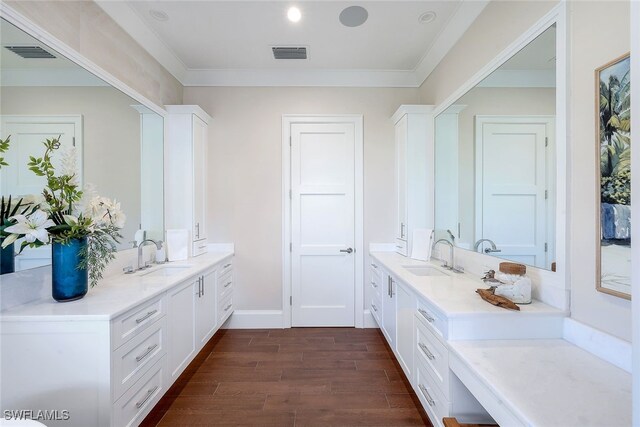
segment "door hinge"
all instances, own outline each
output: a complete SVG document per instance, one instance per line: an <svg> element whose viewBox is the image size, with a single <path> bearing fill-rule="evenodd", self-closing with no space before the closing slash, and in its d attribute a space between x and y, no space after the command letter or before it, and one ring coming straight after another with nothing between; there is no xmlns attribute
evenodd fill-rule
<svg viewBox="0 0 640 427"><path fill-rule="evenodd" d="M290 145L291 147L292 145L292 139L291 135L289 139Z"/></svg>
<svg viewBox="0 0 640 427"><path fill-rule="evenodd" d="M292 190L289 190L289 198L292 199Z"/></svg>
<svg viewBox="0 0 640 427"><path fill-rule="evenodd" d="M548 252L548 243L545 243L544 245L544 249L545 253Z"/></svg>
<svg viewBox="0 0 640 427"><path fill-rule="evenodd" d="M292 244L290 241L290 252L292 252Z"/></svg>
<svg viewBox="0 0 640 427"><path fill-rule="evenodd" d="M292 306L292 296L290 296L290 306Z"/></svg>
<svg viewBox="0 0 640 427"><path fill-rule="evenodd" d="M548 137L545 137L545 147L548 147Z"/></svg>
<svg viewBox="0 0 640 427"><path fill-rule="evenodd" d="M548 190L545 190L545 200L548 199Z"/></svg>
<svg viewBox="0 0 640 427"><path fill-rule="evenodd" d="M76 145L76 138L74 137L72 137L72 144L74 148Z"/></svg>

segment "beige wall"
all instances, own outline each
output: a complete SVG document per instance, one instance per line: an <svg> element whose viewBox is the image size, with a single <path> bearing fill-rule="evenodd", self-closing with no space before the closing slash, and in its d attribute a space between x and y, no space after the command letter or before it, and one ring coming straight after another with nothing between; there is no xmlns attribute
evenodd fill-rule
<svg viewBox="0 0 640 427"><path fill-rule="evenodd" d="M282 183L281 140L281 115L286 114L362 114L364 118L364 172L365 248L371 242L392 242L394 235L394 128L390 118L400 104L418 103L418 89L297 88L238 88L186 87L184 100L186 104L198 104L215 118L210 126L208 201L208 230L210 242L234 242L236 246L237 309L278 310L282 304L282 230L281 187Z"/></svg>
<svg viewBox="0 0 640 427"><path fill-rule="evenodd" d="M167 104L179 104L182 99L182 85L93 1L21 1L10 0L5 3L99 66L112 75L160 106Z"/></svg>
<svg viewBox="0 0 640 427"><path fill-rule="evenodd" d="M631 337L631 306L629 301L598 293L595 288L596 279L595 264L596 244L598 240L595 215L598 197L596 189L594 69L599 66L629 51L629 2L610 1L606 2L584 1L568 2L570 25L570 82L572 95L569 101L570 115L570 138L568 145L570 180L570 201L568 225L570 233L569 252L571 283L571 312L575 319L628 341ZM508 2L496 1L489 4L477 20L420 88L422 103L441 103L553 7L555 3L532 1ZM614 25L598 25L604 15L619 17Z"/></svg>
<svg viewBox="0 0 640 427"><path fill-rule="evenodd" d="M112 87L3 87L0 103L0 111L5 115L71 115L81 114L83 119L83 157L84 183L93 184L100 195L119 200L128 220L122 232L124 237L122 243L123 247L132 240L140 222L140 163L141 159L140 136L140 114L130 106L135 102L130 98ZM38 157L44 153L33 153Z"/></svg>
<svg viewBox="0 0 640 427"><path fill-rule="evenodd" d="M571 39L571 111L570 124L571 139L570 143L571 167L571 212L570 231L571 235L572 317L627 340L631 340L631 302L595 291L595 254L599 238L596 234L596 211L599 199L596 188L597 173L595 153L596 135L594 80L594 69L630 51L629 2L572 2L570 15L572 32ZM622 17L614 25L598 26L596 32L594 28L603 16Z"/></svg>

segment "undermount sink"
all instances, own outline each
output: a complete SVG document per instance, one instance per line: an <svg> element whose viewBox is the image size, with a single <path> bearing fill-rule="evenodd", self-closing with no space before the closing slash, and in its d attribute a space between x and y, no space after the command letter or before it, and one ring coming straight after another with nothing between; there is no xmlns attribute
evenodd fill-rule
<svg viewBox="0 0 640 427"><path fill-rule="evenodd" d="M447 276L447 274L436 268L428 266L403 266L403 268L412 274L418 276L431 276L438 277Z"/></svg>
<svg viewBox="0 0 640 427"><path fill-rule="evenodd" d="M190 268L190 266L182 265L166 265L168 266L163 266L151 271L142 274L145 278L160 277L169 277L178 274L182 272L186 269Z"/></svg>

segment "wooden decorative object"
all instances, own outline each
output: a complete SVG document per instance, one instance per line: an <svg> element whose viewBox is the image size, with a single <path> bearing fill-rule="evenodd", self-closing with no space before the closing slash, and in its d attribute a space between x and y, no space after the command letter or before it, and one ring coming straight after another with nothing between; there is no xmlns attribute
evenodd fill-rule
<svg viewBox="0 0 640 427"><path fill-rule="evenodd" d="M499 426L496 424L462 424L458 422L456 418L450 417L446 417L444 418L443 419L443 423L445 427L482 427Z"/></svg>
<svg viewBox="0 0 640 427"><path fill-rule="evenodd" d="M526 266L522 264L509 262L503 262L499 264L499 271L503 273L507 274L526 275Z"/></svg>
<svg viewBox="0 0 640 427"><path fill-rule="evenodd" d="M493 294L493 289L477 289L476 292L486 301L493 305L504 308L513 310L520 311L520 307L514 303L510 300L502 296L498 296Z"/></svg>

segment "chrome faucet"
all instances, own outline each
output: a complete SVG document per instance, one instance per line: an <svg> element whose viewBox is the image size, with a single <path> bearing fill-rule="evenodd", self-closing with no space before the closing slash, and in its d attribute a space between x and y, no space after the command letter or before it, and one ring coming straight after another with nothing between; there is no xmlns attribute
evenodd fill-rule
<svg viewBox="0 0 640 427"><path fill-rule="evenodd" d="M138 246L138 261L137 266L138 270L141 270L149 267L150 266L145 263L144 264L142 260L142 256L143 246L148 243L157 245L156 246L157 250L161 250L163 245L163 244L162 240L157 242L151 239L144 239Z"/></svg>
<svg viewBox="0 0 640 427"><path fill-rule="evenodd" d="M449 247L449 263L443 262L442 267L457 273L462 273L464 269L455 267L454 258L454 245L447 239L443 238L436 241L433 245L434 248L438 243L446 243Z"/></svg>
<svg viewBox="0 0 640 427"><path fill-rule="evenodd" d="M501 252L501 250L496 247L495 243L492 240L484 238L477 241L474 246L474 251L476 251L477 252L479 247L482 242L488 242L491 246L491 248L487 248L483 251L488 254L491 253L497 252Z"/></svg>

